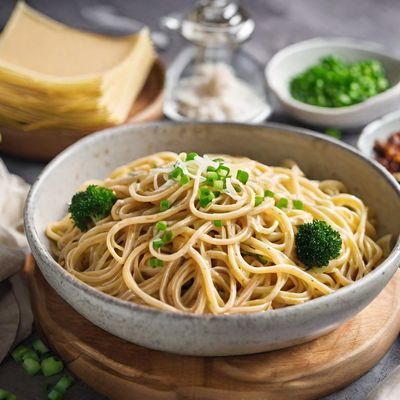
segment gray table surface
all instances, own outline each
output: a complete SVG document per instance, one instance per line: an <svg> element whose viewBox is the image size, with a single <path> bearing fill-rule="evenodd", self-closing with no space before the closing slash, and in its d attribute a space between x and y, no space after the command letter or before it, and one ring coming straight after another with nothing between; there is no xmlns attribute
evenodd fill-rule
<svg viewBox="0 0 400 400"><path fill-rule="evenodd" d="M276 51L292 43L318 36L329 36L350 37L373 41L384 44L391 53L400 57L400 0L392 0L242 0L242 4L250 13L256 21L256 30L252 40L245 45L247 51L251 53L260 63L265 64ZM109 33L83 18L81 14L82 7L100 4L113 5L119 14L132 17L143 22L154 29L158 29L160 17L174 11L181 11L189 8L195 2L191 0L49 0L27 0L27 3L58 20L76 27L100 32ZM369 391L395 367L400 364L400 339L398 339L380 362L366 374L351 385L323 399L325 400L363 400ZM28 377L21 367L8 358L0 366L0 387L15 392L19 400L40 400L46 398L41 386L43 377ZM11 172L15 173L32 183L46 164L26 161L1 155ZM79 381L68 393L65 399L96 400L106 399ZM181 39L175 37L166 51L159 54L167 66L184 44ZM0 28L5 24L15 4L15 0L0 0ZM277 110L269 120L294 124L296 123L283 115ZM359 131L344 132L343 140L354 145ZM294 392L293 399L297 398Z"/></svg>

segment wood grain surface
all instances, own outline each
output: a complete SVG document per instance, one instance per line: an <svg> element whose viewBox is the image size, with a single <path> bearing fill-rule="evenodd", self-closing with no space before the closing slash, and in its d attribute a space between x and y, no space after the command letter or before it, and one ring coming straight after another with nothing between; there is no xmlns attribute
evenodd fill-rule
<svg viewBox="0 0 400 400"><path fill-rule="evenodd" d="M192 399L197 400L257 400L316 399L333 392L355 380L378 362L387 351L400 331L400 272L399 270L381 294L362 312L333 332L309 343L277 351L245 356L225 357L196 357L182 356L150 350L127 342L103 331L89 322L62 300L43 278L32 257L28 257L25 270L30 285L33 308L37 326L43 337L67 364L69 369L97 391L113 399L168 400Z"/></svg>
<svg viewBox="0 0 400 400"><path fill-rule="evenodd" d="M73 143L92 132L68 131L61 131L57 130L47 131L40 131L27 132L0 126L1 139L0 146L0 151L7 154L32 160L44 161L48 161L55 157L57 154ZM139 95L133 104L127 119L124 124L132 124L153 121L161 119L163 115L163 104L164 90L165 70L163 64L157 59Z"/></svg>

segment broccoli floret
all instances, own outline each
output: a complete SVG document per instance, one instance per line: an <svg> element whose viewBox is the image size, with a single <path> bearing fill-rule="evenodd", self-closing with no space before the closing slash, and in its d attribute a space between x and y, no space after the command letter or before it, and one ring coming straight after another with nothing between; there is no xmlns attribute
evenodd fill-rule
<svg viewBox="0 0 400 400"><path fill-rule="evenodd" d="M340 253L342 242L340 234L324 221L320 220L315 220L311 223L306 223L300 226L296 235L295 240L297 257L302 263L308 267L318 267L327 266L330 260L337 258Z"/></svg>
<svg viewBox="0 0 400 400"><path fill-rule="evenodd" d="M89 185L85 191L78 192L73 196L68 210L71 214L71 217L75 225L82 231L86 231L90 228L95 225L96 222L106 217L110 212L112 207L117 199L112 190L94 185Z"/></svg>

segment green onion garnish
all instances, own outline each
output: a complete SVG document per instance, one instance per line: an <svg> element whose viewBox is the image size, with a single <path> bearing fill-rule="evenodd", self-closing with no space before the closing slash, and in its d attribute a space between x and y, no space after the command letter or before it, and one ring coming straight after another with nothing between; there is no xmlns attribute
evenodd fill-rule
<svg viewBox="0 0 400 400"><path fill-rule="evenodd" d="M202 208L208 207L206 206L210 203L211 203L215 196L214 195L211 191L210 193L206 195L200 196L199 202Z"/></svg>
<svg viewBox="0 0 400 400"><path fill-rule="evenodd" d="M166 231L163 236L162 241L163 239L164 243L166 243L170 242L173 238L173 233L170 231Z"/></svg>
<svg viewBox="0 0 400 400"><path fill-rule="evenodd" d="M341 139L342 133L341 135L341 131L335 128L329 128L327 129L326 129L325 133L329 136L333 137L337 139Z"/></svg>
<svg viewBox="0 0 400 400"><path fill-rule="evenodd" d="M221 158L217 158L212 160L215 162L222 163L226 162L225 161L225 160Z"/></svg>
<svg viewBox="0 0 400 400"><path fill-rule="evenodd" d="M12 357L16 362L21 363L23 360L23 355L30 350L27 346L21 345L22 346L18 346L11 354Z"/></svg>
<svg viewBox="0 0 400 400"><path fill-rule="evenodd" d="M302 201L300 200L293 200L293 206L295 209L302 210L304 209L304 205Z"/></svg>
<svg viewBox="0 0 400 400"><path fill-rule="evenodd" d="M43 341L39 339L33 341L32 346L35 351L40 354L44 354L48 352L49 352L49 348L45 345Z"/></svg>
<svg viewBox="0 0 400 400"><path fill-rule="evenodd" d="M206 171L208 172L212 171L216 171L216 168L212 167L213 166L208 166Z"/></svg>
<svg viewBox="0 0 400 400"><path fill-rule="evenodd" d="M264 196L267 197L273 198L274 196L274 192L270 190L265 190L264 192Z"/></svg>
<svg viewBox="0 0 400 400"><path fill-rule="evenodd" d="M28 359L33 359L37 361L39 361L39 357L37 353L34 351L30 349L28 351L23 354L22 358L23 360Z"/></svg>
<svg viewBox="0 0 400 400"><path fill-rule="evenodd" d="M177 167L169 174L169 178L176 180L179 176L183 175L183 171L182 168L178 167Z"/></svg>
<svg viewBox="0 0 400 400"><path fill-rule="evenodd" d="M41 366L39 362L37 360L29 358L28 358L24 360L23 361L22 365L23 367L29 375L35 375L41 370Z"/></svg>
<svg viewBox="0 0 400 400"><path fill-rule="evenodd" d="M219 177L218 173L214 171L210 171L206 173L206 178L212 180L212 181L218 179Z"/></svg>
<svg viewBox="0 0 400 400"><path fill-rule="evenodd" d="M16 395L14 393L7 391L3 389L0 389L0 400L16 400Z"/></svg>
<svg viewBox="0 0 400 400"><path fill-rule="evenodd" d="M195 157L199 155L195 152L191 152L187 154L185 162L186 161L190 161L194 160Z"/></svg>
<svg viewBox="0 0 400 400"><path fill-rule="evenodd" d="M60 378L60 379L55 385L53 388L53 389L62 394L66 394L64 393L71 387L74 382L74 378L72 376L68 375L65 375Z"/></svg>
<svg viewBox="0 0 400 400"><path fill-rule="evenodd" d="M47 399L50 400L62 400L62 399L64 395L55 389L52 389L48 394L48 395Z"/></svg>
<svg viewBox="0 0 400 400"><path fill-rule="evenodd" d="M255 196L255 206L258 206L264 201L264 197L262 196Z"/></svg>
<svg viewBox="0 0 400 400"><path fill-rule="evenodd" d="M154 257L149 259L149 265L153 268L162 267L164 266L164 262L163 261L158 259Z"/></svg>
<svg viewBox="0 0 400 400"><path fill-rule="evenodd" d="M158 249L162 247L164 244L164 240L160 238L155 238L157 239L154 239L152 243L153 243L153 247L154 249Z"/></svg>
<svg viewBox="0 0 400 400"><path fill-rule="evenodd" d="M243 170L238 170L237 173L236 177L241 183L246 184L249 178L249 173Z"/></svg>
<svg viewBox="0 0 400 400"><path fill-rule="evenodd" d="M220 176L221 177L225 177L225 178L229 176L230 170L227 166L223 165L219 165L219 166L216 171Z"/></svg>
<svg viewBox="0 0 400 400"><path fill-rule="evenodd" d="M62 361L58 360L54 357L49 357L41 361L41 367L43 374L47 377L55 375L62 371L64 367L64 365Z"/></svg>
<svg viewBox="0 0 400 400"><path fill-rule="evenodd" d="M279 209L286 208L288 205L288 199L283 197L281 198L280 198L276 205L276 207L281 208Z"/></svg>
<svg viewBox="0 0 400 400"><path fill-rule="evenodd" d="M167 222L165 221L160 221L158 222L157 222L156 226L156 230L159 231L165 231L167 228Z"/></svg>
<svg viewBox="0 0 400 400"><path fill-rule="evenodd" d="M170 202L167 200L161 200L160 203L160 211L162 212L168 210L170 207Z"/></svg>
<svg viewBox="0 0 400 400"><path fill-rule="evenodd" d="M222 221L220 220L215 220L214 223L215 226L218 227L222 227Z"/></svg>
<svg viewBox="0 0 400 400"><path fill-rule="evenodd" d="M214 189L218 191L219 191L223 190L224 186L224 181L222 180L215 180L213 183L213 189Z"/></svg>
<svg viewBox="0 0 400 400"><path fill-rule="evenodd" d="M180 185L182 186L188 183L189 183L190 179L188 175L182 175L180 181Z"/></svg>

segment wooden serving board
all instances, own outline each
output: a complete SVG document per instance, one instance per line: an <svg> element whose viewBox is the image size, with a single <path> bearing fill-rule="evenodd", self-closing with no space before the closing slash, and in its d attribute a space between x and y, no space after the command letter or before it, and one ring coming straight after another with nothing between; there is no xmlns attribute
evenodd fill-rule
<svg viewBox="0 0 400 400"><path fill-rule="evenodd" d="M49 161L59 153L73 143L92 132L50 131L41 131L27 132L0 126L1 141L0 142L0 151L10 155L40 161ZM137 98L133 104L127 119L124 124L132 124L153 121L161 119L163 115L163 106L164 90L165 70L160 60L157 60L154 64L145 84Z"/></svg>
<svg viewBox="0 0 400 400"><path fill-rule="evenodd" d="M150 350L127 342L103 331L85 319L60 298L44 279L35 264L33 258L28 258L25 268L30 284L32 303L38 329L47 341L66 363L71 371L96 390L112 399L121 400L135 399L140 400L293 400L316 399L333 392L355 380L376 364L387 351L400 332L400 270L385 289L365 310L333 332L309 343L282 350L246 356L224 357L196 357L182 356Z"/></svg>

